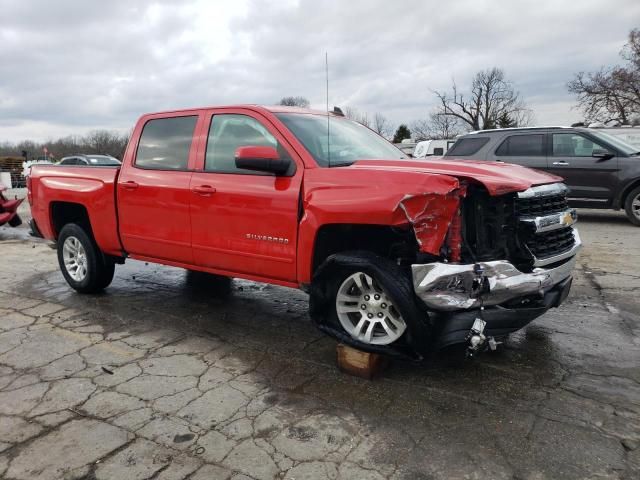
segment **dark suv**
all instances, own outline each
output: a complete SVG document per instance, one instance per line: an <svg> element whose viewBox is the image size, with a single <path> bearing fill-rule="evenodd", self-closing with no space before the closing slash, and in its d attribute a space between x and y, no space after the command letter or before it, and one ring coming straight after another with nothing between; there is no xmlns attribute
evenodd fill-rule
<svg viewBox="0 0 640 480"><path fill-rule="evenodd" d="M564 178L570 189L569 200L571 205L577 207L611 209L617 210L624 208L629 219L634 224L640 227L640 152L634 147L615 137L594 129L565 127L536 127L477 131L461 136L447 152L443 158L453 158L497 161L517 164L546 171Z"/></svg>

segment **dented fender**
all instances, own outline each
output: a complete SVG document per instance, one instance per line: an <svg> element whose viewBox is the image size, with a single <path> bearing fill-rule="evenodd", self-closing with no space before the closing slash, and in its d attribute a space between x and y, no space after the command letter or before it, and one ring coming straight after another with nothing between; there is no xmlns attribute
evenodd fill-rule
<svg viewBox="0 0 640 480"><path fill-rule="evenodd" d="M298 252L298 278L301 283L310 283L316 233L322 226L332 224L351 224L397 226L410 226L414 232L421 252L438 255L447 236L447 232L464 194L464 188L457 178L447 175L408 171L382 171L377 169L353 168L334 169L312 169L305 172L301 199L302 215L299 225Z"/></svg>
<svg viewBox="0 0 640 480"><path fill-rule="evenodd" d="M401 201L397 204L396 209L402 212L414 231L421 252L436 255L438 254L460 205L460 200L464 195L464 188L458 188L444 195L429 193L418 195L405 195Z"/></svg>

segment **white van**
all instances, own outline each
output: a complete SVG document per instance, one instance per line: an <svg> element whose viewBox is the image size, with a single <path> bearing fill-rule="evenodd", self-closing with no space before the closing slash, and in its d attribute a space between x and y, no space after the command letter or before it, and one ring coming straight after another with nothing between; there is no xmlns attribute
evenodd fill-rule
<svg viewBox="0 0 640 480"><path fill-rule="evenodd" d="M619 138L625 142L633 146L638 148L640 151L640 127L623 126L617 127L601 127L598 125L593 127L593 124L588 126L590 128L597 129L615 137Z"/></svg>
<svg viewBox="0 0 640 480"><path fill-rule="evenodd" d="M442 140L430 140L422 141L417 144L413 153L413 158L422 158L430 156L440 156L444 155L449 148L455 143L455 139L444 139Z"/></svg>

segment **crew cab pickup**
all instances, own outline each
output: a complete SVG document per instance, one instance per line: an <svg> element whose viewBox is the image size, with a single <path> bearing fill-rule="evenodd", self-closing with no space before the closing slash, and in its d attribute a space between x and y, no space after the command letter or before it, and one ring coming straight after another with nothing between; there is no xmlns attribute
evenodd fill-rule
<svg viewBox="0 0 640 480"><path fill-rule="evenodd" d="M130 258L301 289L310 294L310 316L320 329L358 349L420 358L443 346L468 342L473 352L486 347L492 337L504 337L565 300L570 288L575 259L582 242L574 225L576 213L567 206L566 188L559 177L514 165L492 162L411 159L373 131L338 114L285 107L229 106L147 114L137 122L120 166L86 167L34 165L28 181L28 198L32 208L32 230L57 244L59 265L68 285L82 293L98 292L111 284L115 266Z"/></svg>

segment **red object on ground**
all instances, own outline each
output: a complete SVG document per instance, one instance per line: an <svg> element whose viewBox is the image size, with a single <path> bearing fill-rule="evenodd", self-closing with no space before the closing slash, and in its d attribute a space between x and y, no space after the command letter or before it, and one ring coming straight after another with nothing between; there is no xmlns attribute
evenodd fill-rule
<svg viewBox="0 0 640 480"><path fill-rule="evenodd" d="M17 209L24 199L7 200L3 193L6 189L5 185L0 185L0 226L7 224L13 220L17 215Z"/></svg>

